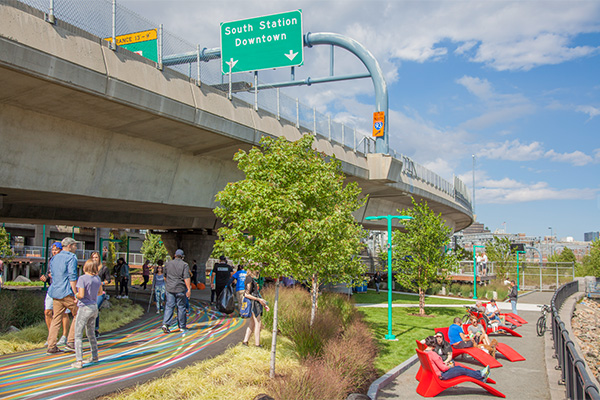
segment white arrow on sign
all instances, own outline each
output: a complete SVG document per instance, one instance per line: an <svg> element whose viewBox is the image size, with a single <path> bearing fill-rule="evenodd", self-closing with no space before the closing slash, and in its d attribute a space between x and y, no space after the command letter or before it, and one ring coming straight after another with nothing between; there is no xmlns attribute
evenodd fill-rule
<svg viewBox="0 0 600 400"><path fill-rule="evenodd" d="M233 58L231 58L229 62L228 60L226 63L230 68L230 72L236 64L237 64L238 60L233 60Z"/></svg>
<svg viewBox="0 0 600 400"><path fill-rule="evenodd" d="M294 53L291 49L290 52L283 55L285 55L290 61L294 61L293 60L298 53L299 52Z"/></svg>

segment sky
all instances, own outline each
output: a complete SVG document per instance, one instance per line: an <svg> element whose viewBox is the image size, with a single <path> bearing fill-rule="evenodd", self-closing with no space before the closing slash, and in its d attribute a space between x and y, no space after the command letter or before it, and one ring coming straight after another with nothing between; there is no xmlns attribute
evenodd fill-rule
<svg viewBox="0 0 600 400"><path fill-rule="evenodd" d="M393 1L316 0L290 1L118 0L120 4L151 21L163 24L165 30L203 47L220 48L220 23L301 9L304 32L334 32L356 39L376 57L385 75L389 93L389 123L390 147L449 180L458 175L472 192L475 176L475 212L478 220L490 229L536 236L572 237L582 241L584 232L600 230L600 1L453 1ZM372 81L363 79L287 89L287 93L321 112L331 114L333 120L370 130L374 108L374 94ZM322 45L305 50L305 63L297 71L297 79L328 76L329 70L329 50ZM335 75L363 73L367 70L356 58L343 50L335 50ZM262 73L259 78L265 82L289 81L289 69Z"/></svg>

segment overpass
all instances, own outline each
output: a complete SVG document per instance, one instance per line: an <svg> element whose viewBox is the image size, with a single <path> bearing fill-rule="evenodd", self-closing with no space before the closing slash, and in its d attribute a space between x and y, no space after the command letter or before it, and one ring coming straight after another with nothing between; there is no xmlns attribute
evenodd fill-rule
<svg viewBox="0 0 600 400"><path fill-rule="evenodd" d="M195 247L191 242L206 241L202 254L212 245L219 222L213 214L215 194L229 182L243 178L231 157L240 149L249 149L265 135L295 140L310 130L234 98L229 100L226 93L169 69L158 70L155 63L123 49L112 51L102 39L58 20L53 25L44 21L44 13L13 0L0 0L0 198L0 222L45 223L85 226L147 228L164 230L168 247ZM364 216L387 214L411 205L410 197L427 200L433 210L442 214L450 227L457 231L471 225L473 217L466 189L457 178L452 184L436 176L425 180L403 161L385 154L368 154L317 135L316 149L338 158L349 181L356 181L369 198L365 206L355 214L356 219L371 229L385 229L377 222L366 223Z"/></svg>

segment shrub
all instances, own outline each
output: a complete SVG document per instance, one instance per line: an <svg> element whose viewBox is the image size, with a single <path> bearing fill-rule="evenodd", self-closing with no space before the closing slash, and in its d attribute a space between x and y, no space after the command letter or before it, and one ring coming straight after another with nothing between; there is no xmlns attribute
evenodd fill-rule
<svg viewBox="0 0 600 400"><path fill-rule="evenodd" d="M437 282L435 282L431 284L430 288L427 289L426 294L433 295L437 295L441 292L442 286L442 284Z"/></svg>
<svg viewBox="0 0 600 400"><path fill-rule="evenodd" d="M16 291L2 290L0 293L0 332L4 332L9 329L11 325L21 329L44 320L43 307L43 300L40 295L41 292L21 291Z"/></svg>
<svg viewBox="0 0 600 400"><path fill-rule="evenodd" d="M471 297L473 292L473 288L472 285L462 285L460 292L461 293L463 297Z"/></svg>
<svg viewBox="0 0 600 400"><path fill-rule="evenodd" d="M450 292L454 295L458 295L461 291L461 285L458 283L454 283L450 284Z"/></svg>

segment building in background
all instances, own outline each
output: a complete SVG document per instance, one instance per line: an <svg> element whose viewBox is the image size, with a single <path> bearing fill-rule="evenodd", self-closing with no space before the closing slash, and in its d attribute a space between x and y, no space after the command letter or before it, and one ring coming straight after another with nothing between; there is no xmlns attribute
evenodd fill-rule
<svg viewBox="0 0 600 400"><path fill-rule="evenodd" d="M584 233L584 241L587 242L591 242L600 238L600 232L596 231L597 232L588 232Z"/></svg>

